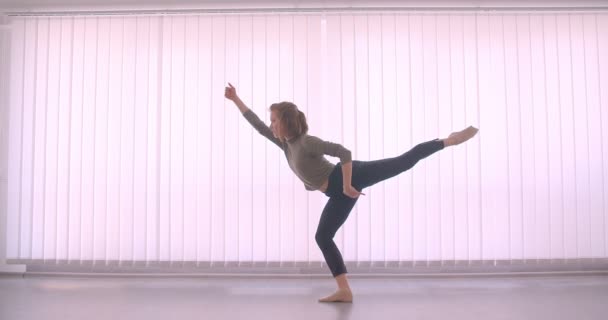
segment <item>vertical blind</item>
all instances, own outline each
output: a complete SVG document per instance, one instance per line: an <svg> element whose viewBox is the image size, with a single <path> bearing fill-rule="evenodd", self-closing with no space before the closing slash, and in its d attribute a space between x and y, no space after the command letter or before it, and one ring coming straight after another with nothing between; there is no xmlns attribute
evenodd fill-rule
<svg viewBox="0 0 608 320"><path fill-rule="evenodd" d="M7 257L19 261L47 260L64 261L315 262L324 260L314 241L315 228L327 197L319 192L307 192L291 172L280 150L254 131L222 93L227 81L233 82L243 100L268 124L270 103L293 100L308 116L311 134L347 146L358 161L397 156L422 141L444 137L471 124L480 127L480 134L471 141L423 160L410 171L368 189L335 239L346 261L413 261L563 259L607 257L608 231L608 15L603 12L569 13L403 13L146 15L138 16L12 17L10 27Z"/></svg>

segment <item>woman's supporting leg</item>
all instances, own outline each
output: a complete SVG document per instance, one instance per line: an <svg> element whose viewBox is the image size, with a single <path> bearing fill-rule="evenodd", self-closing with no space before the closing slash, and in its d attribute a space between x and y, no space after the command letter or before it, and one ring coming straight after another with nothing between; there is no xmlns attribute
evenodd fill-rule
<svg viewBox="0 0 608 320"><path fill-rule="evenodd" d="M344 223L348 217L357 200L342 194L330 197L322 213L315 237L317 243L322 252L326 262L336 280L339 289L333 294L319 300L321 302L352 302L352 293L350 289L346 275L347 271L342 256L333 239L337 231Z"/></svg>

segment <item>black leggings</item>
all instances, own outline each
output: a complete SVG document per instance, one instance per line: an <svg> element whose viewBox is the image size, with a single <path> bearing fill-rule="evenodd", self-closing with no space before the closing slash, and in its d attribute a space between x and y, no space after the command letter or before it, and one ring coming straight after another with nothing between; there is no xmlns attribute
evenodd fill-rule
<svg viewBox="0 0 608 320"><path fill-rule="evenodd" d="M327 189L325 193L329 199L321 215L315 238L334 277L347 272L342 256L333 240L336 233L346 220L357 200L346 196L343 192L343 185L341 165L337 164L330 175ZM359 191L365 188L397 175L411 168L419 161L444 148L443 141L437 139L417 145L407 152L397 157L371 161L352 161L352 186Z"/></svg>

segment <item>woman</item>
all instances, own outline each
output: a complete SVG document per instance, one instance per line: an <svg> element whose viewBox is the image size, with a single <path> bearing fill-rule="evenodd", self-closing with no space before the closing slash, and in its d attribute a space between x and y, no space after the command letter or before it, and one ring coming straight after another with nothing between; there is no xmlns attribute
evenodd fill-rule
<svg viewBox="0 0 608 320"><path fill-rule="evenodd" d="M282 149L285 154L290 167L309 191L318 190L324 193L329 199L322 213L315 237L317 243L338 285L338 290L329 296L319 299L320 302L352 302L353 296L346 275L347 271L341 254L333 240L334 235L346 220L363 189L379 182L395 176L411 168L420 160L444 148L462 143L472 138L479 130L471 126L459 132L454 132L446 139L437 139L419 144L409 151L397 157L371 161L352 161L350 151L339 144L328 142L307 134L308 128L305 116L292 102L275 103L270 106L271 116L271 124L269 128L239 98L234 87L230 84L225 89L225 97L234 102L249 123L260 133ZM335 165L326 160L324 154L340 158L340 163Z"/></svg>

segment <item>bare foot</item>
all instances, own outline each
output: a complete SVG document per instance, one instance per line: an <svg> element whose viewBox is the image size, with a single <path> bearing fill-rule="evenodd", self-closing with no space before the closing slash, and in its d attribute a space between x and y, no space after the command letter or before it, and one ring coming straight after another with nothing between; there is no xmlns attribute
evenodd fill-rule
<svg viewBox="0 0 608 320"><path fill-rule="evenodd" d="M470 126L465 129L461 131L455 132L451 134L450 134L448 138L444 139L445 146L451 146L460 144L470 139L476 135L478 131L478 129L472 126Z"/></svg>
<svg viewBox="0 0 608 320"><path fill-rule="evenodd" d="M348 302L348 303L352 302L353 298L352 292L350 290L346 289L340 289L336 291L336 292L329 296L322 298L317 301L322 302Z"/></svg>

